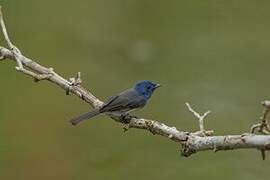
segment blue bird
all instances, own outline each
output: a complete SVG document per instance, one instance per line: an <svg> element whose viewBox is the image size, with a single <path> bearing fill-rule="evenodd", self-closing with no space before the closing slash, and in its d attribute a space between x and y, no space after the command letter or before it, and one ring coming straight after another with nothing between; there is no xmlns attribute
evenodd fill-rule
<svg viewBox="0 0 270 180"><path fill-rule="evenodd" d="M93 118L94 117L98 115L103 113L107 113L115 115L122 116L122 117L128 115L128 113L134 110L143 108L147 103L153 93L156 89L162 85L158 84L157 84L147 80L137 82L133 88L124 91L108 99L101 108L88 112L72 119L70 121L72 125L76 125L82 121Z"/></svg>

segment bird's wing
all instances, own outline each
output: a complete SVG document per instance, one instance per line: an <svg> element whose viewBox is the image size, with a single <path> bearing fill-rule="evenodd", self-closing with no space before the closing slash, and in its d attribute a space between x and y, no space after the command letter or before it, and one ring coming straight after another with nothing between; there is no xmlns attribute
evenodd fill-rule
<svg viewBox="0 0 270 180"><path fill-rule="evenodd" d="M133 89L130 89L110 98L100 110L100 112L105 112L116 111L127 110L137 108L144 106L146 102L144 98L140 95Z"/></svg>

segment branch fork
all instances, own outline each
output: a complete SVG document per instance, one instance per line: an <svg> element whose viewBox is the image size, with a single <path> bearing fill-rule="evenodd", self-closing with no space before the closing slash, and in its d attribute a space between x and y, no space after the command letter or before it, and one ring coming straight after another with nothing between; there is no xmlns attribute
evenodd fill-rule
<svg viewBox="0 0 270 180"><path fill-rule="evenodd" d="M72 77L69 79L72 85L73 86L77 86L81 84L82 83L81 76L81 72L78 72L76 75L76 77Z"/></svg>
<svg viewBox="0 0 270 180"><path fill-rule="evenodd" d="M185 103L189 111L198 119L199 127L199 131L197 131L191 134L198 136L209 136L213 134L215 132L212 130L205 130L204 125L204 119L212 112L209 110L205 112L205 113L201 115L194 110L187 101L186 103Z"/></svg>
<svg viewBox="0 0 270 180"><path fill-rule="evenodd" d="M268 117L268 115L270 111L270 101L266 100L264 101L261 102L261 103L264 108L262 115L260 118L261 122L257 124L253 125L252 125L251 129L251 133L255 133L257 131L263 134L270 134L270 128L267 117Z"/></svg>
<svg viewBox="0 0 270 180"><path fill-rule="evenodd" d="M81 85L82 81L81 76L81 72L78 72L75 77L73 77L69 78L70 85L66 90L66 95L69 95L72 88L76 87ZM82 100L84 97L82 94L81 96Z"/></svg>
<svg viewBox="0 0 270 180"><path fill-rule="evenodd" d="M261 102L261 103L264 108L262 115L260 118L261 122L257 124L252 125L251 130L250 130L253 135L257 130L260 133L268 135L270 134L270 128L267 117L268 117L268 116L270 109L270 101L266 100L264 101ZM264 161L266 157L266 152L265 154L266 149L264 148L262 148L260 149L262 158ZM266 146L269 145L269 141L268 143L267 141Z"/></svg>

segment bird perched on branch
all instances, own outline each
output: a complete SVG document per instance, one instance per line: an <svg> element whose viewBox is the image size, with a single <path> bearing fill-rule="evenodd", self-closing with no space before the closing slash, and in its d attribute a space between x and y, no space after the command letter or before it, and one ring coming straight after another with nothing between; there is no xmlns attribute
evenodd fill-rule
<svg viewBox="0 0 270 180"><path fill-rule="evenodd" d="M85 120L90 119L100 114L104 113L108 113L110 114L119 116L124 117L130 112L137 109L143 108L147 103L153 93L157 88L161 86L160 84L157 84L147 80L137 82L133 88L124 91L116 95L111 97L106 101L102 107L86 113L72 119L70 121L72 125L76 125L81 122Z"/></svg>

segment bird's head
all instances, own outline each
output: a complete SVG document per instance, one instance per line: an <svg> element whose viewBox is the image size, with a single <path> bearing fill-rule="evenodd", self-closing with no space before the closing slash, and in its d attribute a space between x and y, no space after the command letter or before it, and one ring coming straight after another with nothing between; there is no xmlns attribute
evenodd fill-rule
<svg viewBox="0 0 270 180"><path fill-rule="evenodd" d="M149 99L154 91L159 87L162 85L158 84L157 84L147 80L143 80L145 81L140 81L136 83L135 87L134 87L137 92L142 95L147 99Z"/></svg>

